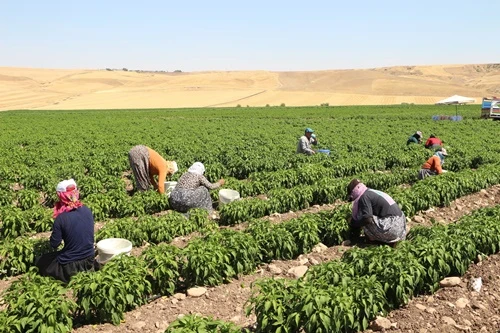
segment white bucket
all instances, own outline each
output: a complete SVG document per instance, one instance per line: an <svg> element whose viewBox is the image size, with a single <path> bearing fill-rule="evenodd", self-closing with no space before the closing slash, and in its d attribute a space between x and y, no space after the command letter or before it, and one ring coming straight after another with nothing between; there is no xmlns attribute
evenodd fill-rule
<svg viewBox="0 0 500 333"><path fill-rule="evenodd" d="M240 195L238 191L227 189L221 189L219 192L219 200L221 204L227 204L240 198Z"/></svg>
<svg viewBox="0 0 500 333"><path fill-rule="evenodd" d="M97 244L98 257L97 260L100 264L104 264L116 255L124 253L130 255L132 248L132 244L129 240L120 238L109 238L99 241Z"/></svg>
<svg viewBox="0 0 500 333"><path fill-rule="evenodd" d="M164 187L165 193L169 196L171 191L176 187L177 183L176 181L165 181L164 183Z"/></svg>

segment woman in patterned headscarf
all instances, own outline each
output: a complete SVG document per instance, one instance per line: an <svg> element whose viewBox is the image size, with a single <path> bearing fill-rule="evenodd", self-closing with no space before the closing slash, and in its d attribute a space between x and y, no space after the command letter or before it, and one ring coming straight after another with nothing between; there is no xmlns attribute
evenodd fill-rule
<svg viewBox="0 0 500 333"><path fill-rule="evenodd" d="M157 189L159 193L165 193L165 181L167 176L172 176L178 169L176 161L167 161L158 153L154 150L148 147L141 145L133 147L129 152L128 156L130 165L134 175L137 188L140 191L144 191L148 190L150 185ZM158 180L156 183L154 176L158 175Z"/></svg>
<svg viewBox="0 0 500 333"><path fill-rule="evenodd" d="M79 200L79 192L73 178L59 183L56 188L57 195L59 199L54 208L54 212L53 216L55 219L51 236L50 241L52 248L57 249L64 241L64 248L58 251L42 255L36 264L41 275L46 276L51 276L66 283L70 280L71 276L81 271L93 270L95 257L94 248L94 220L90 209L84 205Z"/></svg>
<svg viewBox="0 0 500 333"><path fill-rule="evenodd" d="M354 228L362 228L365 235L370 241L375 241L391 245L395 245L398 242L405 239L406 235L406 217L397 204L390 196L383 192L368 188L357 179L353 179L348 186L347 192L349 201L353 201L352 214L350 225Z"/></svg>
<svg viewBox="0 0 500 333"><path fill-rule="evenodd" d="M213 208L209 190L215 189L223 185L225 181L222 179L215 183L210 183L203 175L205 171L204 165L200 162L195 162L179 179L177 184L170 194L169 202L172 208L177 211L184 213L193 208L202 208L211 212Z"/></svg>

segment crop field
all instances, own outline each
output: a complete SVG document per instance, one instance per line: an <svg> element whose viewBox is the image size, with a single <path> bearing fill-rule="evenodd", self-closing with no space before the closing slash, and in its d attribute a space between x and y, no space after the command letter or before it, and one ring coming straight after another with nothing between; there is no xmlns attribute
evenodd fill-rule
<svg viewBox="0 0 500 333"><path fill-rule="evenodd" d="M117 332L126 324L126 312L146 307L154 295L170 296L196 286L215 287L255 272L258 267L274 260L292 260L311 251L320 242L332 248L350 237L346 219L350 212L350 204L345 201L347 184L356 176L368 186L389 193L409 218L430 208L447 206L457 199L500 183L500 157L499 122L479 119L479 106L459 106L463 121L433 121L432 115L455 114L455 107L402 105L398 106L314 107L285 107L206 109L71 111L13 111L0 113L0 279L8 281L0 300L0 332L68 332L107 323ZM260 332L353 332L365 330L376 316L399 308L417 295L436 292L443 277L464 275L477 254L490 255L500 251L500 207L479 209L450 225L412 228L407 239L395 249L387 247L353 247L345 252L341 259L312 266L303 279L265 279L256 283L246 305L255 319L251 329ZM66 287L50 278L38 276L33 266L37 256L52 251L47 240L53 224L52 209L56 199L55 186L61 179L75 178L83 201L92 211L96 222L96 241L112 237L127 238L136 247L130 256L116 257L97 272L78 273ZM169 160L177 161L180 171L171 179L176 181L196 160L205 163L207 180L226 179L223 188L238 190L243 199L218 207L218 191L211 192L215 205L215 218L200 210L193 210L188 217L170 210L167 197L154 191L132 192L134 181L128 162L128 151L137 144L147 145ZM417 181L419 167L433 154L421 145L406 146L406 139L417 130L422 131L425 139L434 134L443 140L448 152L444 167L449 173ZM163 332L239 332L242 328L228 321L188 315L164 327L158 324L155 330ZM300 156L295 153L297 141L307 127L313 128L319 139L319 148L330 149L331 155ZM268 217L332 204L336 207L273 223ZM172 241L181 236L190 238L185 246L177 246Z"/></svg>

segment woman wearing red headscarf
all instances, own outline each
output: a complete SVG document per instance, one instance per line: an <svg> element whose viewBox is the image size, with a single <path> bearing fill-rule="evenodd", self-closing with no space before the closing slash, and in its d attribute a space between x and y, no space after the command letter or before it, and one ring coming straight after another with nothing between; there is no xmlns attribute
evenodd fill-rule
<svg viewBox="0 0 500 333"><path fill-rule="evenodd" d="M90 209L82 204L79 200L79 193L74 179L61 181L56 188L59 199L54 208L54 223L50 241L51 246L56 250L64 240L64 246L62 250L42 255L36 264L39 269L40 274L44 276L51 276L66 283L70 280L71 276L81 271L93 270L95 257L94 248L94 220Z"/></svg>

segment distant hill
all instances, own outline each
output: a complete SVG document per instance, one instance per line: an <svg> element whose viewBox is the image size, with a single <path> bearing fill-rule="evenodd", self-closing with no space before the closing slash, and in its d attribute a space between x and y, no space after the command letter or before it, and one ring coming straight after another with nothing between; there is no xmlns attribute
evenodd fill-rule
<svg viewBox="0 0 500 333"><path fill-rule="evenodd" d="M289 72L256 71L206 72L160 72L124 70L64 70L0 67L0 110L23 109L100 109L123 108L152 108L228 106L256 106L275 105L298 106L327 104L332 105L379 105L409 103L432 104L441 99L455 94L476 98L477 104L485 96L500 96L500 64L476 65L403 66L368 69Z"/></svg>

